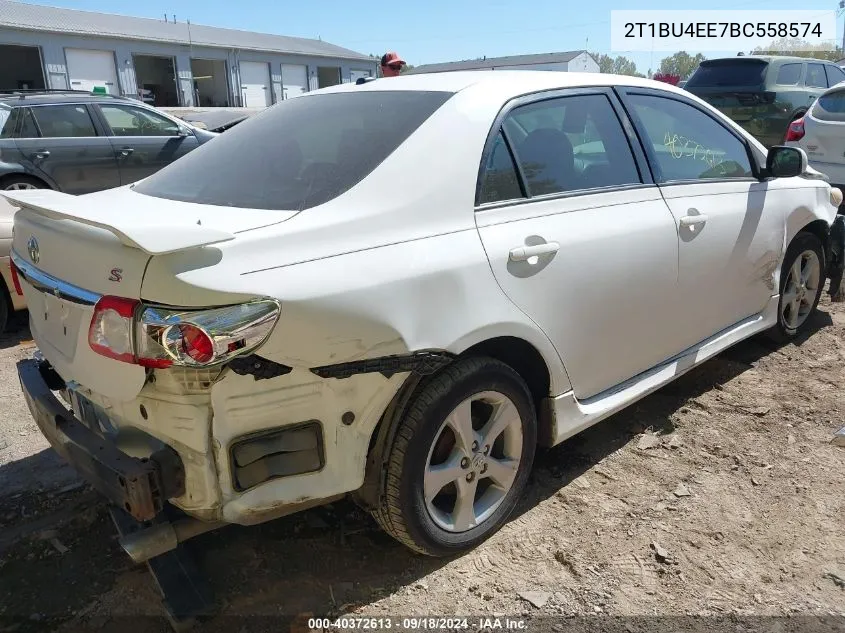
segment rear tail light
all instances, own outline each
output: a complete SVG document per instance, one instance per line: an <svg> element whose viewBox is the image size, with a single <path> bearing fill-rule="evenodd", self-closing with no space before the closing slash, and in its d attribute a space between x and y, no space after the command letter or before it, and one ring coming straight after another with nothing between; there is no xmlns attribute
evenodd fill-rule
<svg viewBox="0 0 845 633"><path fill-rule="evenodd" d="M147 306L137 301L108 296L100 299L96 305L89 332L89 344L95 352L120 361L158 369L174 366L201 367L218 364L254 349L267 339L280 313L279 303L272 300L261 300L228 307L200 310Z"/></svg>
<svg viewBox="0 0 845 633"><path fill-rule="evenodd" d="M20 283L19 278L19 274L18 269L14 262L10 259L10 266L12 279L15 291L18 296L23 296L23 292Z"/></svg>
<svg viewBox="0 0 845 633"><path fill-rule="evenodd" d="M804 121L803 117L790 123L786 133L785 142L797 141L803 138L805 134Z"/></svg>

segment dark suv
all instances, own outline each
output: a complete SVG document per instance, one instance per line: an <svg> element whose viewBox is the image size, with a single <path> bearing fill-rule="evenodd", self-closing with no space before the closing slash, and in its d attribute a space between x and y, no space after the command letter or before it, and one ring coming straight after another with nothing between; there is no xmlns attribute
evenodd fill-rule
<svg viewBox="0 0 845 633"><path fill-rule="evenodd" d="M827 88L845 80L845 71L833 62L809 58L778 56L744 56L703 61L683 87L720 110L752 134L767 147L783 143L789 123L802 116L812 104Z"/></svg>
<svg viewBox="0 0 845 633"><path fill-rule="evenodd" d="M40 91L32 92L0 93L0 189L52 188L70 194L84 194L131 183L146 177L216 136L213 132L198 129L133 99L71 91Z"/></svg>

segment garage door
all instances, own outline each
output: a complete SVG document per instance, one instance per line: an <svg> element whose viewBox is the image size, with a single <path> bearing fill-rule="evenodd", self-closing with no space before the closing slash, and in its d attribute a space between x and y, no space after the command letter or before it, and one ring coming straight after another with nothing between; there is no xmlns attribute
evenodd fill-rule
<svg viewBox="0 0 845 633"><path fill-rule="evenodd" d="M371 76L371 72L366 70L357 70L353 69L350 73L350 78L352 83L354 83L360 78L366 78Z"/></svg>
<svg viewBox="0 0 845 633"><path fill-rule="evenodd" d="M104 92L110 94L120 94L115 64L114 53L110 51L75 49L65 49L68 72L72 89L99 92Z"/></svg>
<svg viewBox="0 0 845 633"><path fill-rule="evenodd" d="M308 87L307 70L305 65L300 65L282 64L281 69L282 74L283 96L284 99L291 98L308 91Z"/></svg>
<svg viewBox="0 0 845 633"><path fill-rule="evenodd" d="M268 63L254 62L240 62L240 69L242 92L245 107L265 107L271 105L271 89L269 67Z"/></svg>

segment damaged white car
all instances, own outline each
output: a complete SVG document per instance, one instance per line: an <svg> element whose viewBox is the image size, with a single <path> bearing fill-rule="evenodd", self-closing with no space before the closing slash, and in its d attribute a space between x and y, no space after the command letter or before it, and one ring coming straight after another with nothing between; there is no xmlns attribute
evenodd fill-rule
<svg viewBox="0 0 845 633"><path fill-rule="evenodd" d="M348 495L373 513L386 531L418 552L443 556L473 547L502 526L524 492L536 447L554 445L618 411L744 338L770 328L792 337L808 325L830 268L829 232L842 192L808 173L805 153L792 147L765 148L705 102L673 86L629 77L518 71L413 75L317 91L275 105L137 184L77 197L47 190L3 192L16 206L12 260L41 355L18 366L31 414L53 446L126 514L147 523L172 504L192 518L179 524L158 523L123 540L137 561L150 558L203 530L227 523L254 524Z"/></svg>

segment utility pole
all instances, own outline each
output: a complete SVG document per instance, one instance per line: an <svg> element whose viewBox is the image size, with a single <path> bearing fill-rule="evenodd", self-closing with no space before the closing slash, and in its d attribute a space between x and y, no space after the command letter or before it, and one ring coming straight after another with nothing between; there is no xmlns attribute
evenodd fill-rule
<svg viewBox="0 0 845 633"><path fill-rule="evenodd" d="M842 50L842 54L845 58L845 21L843 21L843 29ZM845 14L845 0L840 0L839 5L840 12Z"/></svg>

